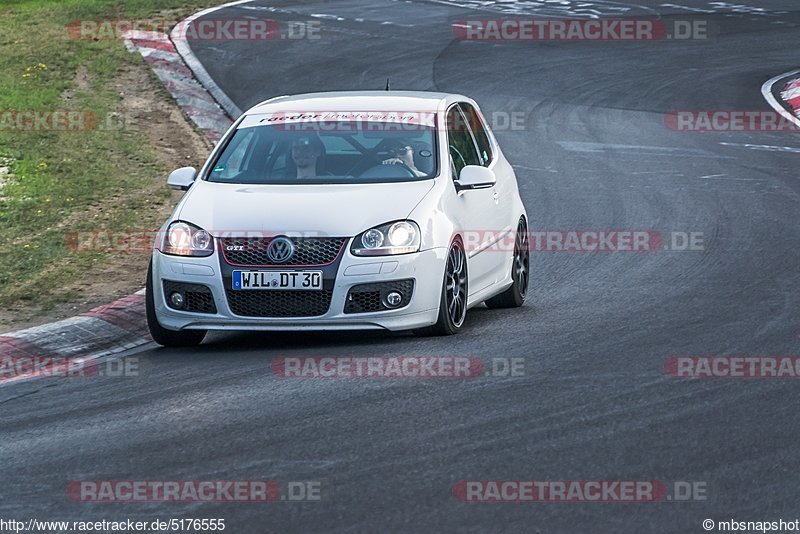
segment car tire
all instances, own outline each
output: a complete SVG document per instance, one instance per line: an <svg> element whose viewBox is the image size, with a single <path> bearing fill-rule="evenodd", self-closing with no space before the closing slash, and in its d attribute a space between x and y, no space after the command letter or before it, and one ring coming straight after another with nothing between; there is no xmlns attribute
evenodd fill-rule
<svg viewBox="0 0 800 534"><path fill-rule="evenodd" d="M165 347L189 347L199 345L205 337L207 332L206 330L191 330L175 331L164 328L158 321L155 309L153 285L152 261L148 269L146 285L146 315L148 328L151 336L156 343Z"/></svg>
<svg viewBox="0 0 800 534"><path fill-rule="evenodd" d="M466 318L468 290L467 260L464 248L460 240L455 240L450 247L447 258L441 292L437 322L432 326L415 331L418 335L429 336L443 336L457 334L462 327Z"/></svg>
<svg viewBox="0 0 800 534"><path fill-rule="evenodd" d="M502 293L485 301L488 308L492 309L513 308L522 306L525 301L528 291L528 287L530 275L530 256L529 243L527 231L527 225L523 216L519 221L515 241L514 254L512 264L512 285Z"/></svg>

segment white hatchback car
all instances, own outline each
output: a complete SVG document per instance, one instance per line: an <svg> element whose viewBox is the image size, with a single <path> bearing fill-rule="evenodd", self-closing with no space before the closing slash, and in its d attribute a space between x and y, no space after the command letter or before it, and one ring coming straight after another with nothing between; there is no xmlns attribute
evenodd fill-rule
<svg viewBox="0 0 800 534"><path fill-rule="evenodd" d="M147 321L154 341L166 346L199 345L208 330L349 330L358 329L413 330L428 334L454 334L463 326L467 309L484 302L490 307L519 307L525 300L529 279L527 218L514 173L474 101L455 94L392 91L319 93L271 99L247 111L226 133L199 174L192 168L178 169L169 176L169 186L188 191L157 236L147 280Z"/></svg>

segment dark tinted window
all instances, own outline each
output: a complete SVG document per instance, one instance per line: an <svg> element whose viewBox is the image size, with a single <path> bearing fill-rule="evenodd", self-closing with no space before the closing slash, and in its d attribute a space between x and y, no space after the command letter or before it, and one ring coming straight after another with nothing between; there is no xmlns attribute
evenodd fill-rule
<svg viewBox="0 0 800 534"><path fill-rule="evenodd" d="M455 169L455 174L452 178L456 179L465 165L481 165L481 161L464 117L460 112L456 105L449 110L447 117L448 141L450 155Z"/></svg>
<svg viewBox="0 0 800 534"><path fill-rule="evenodd" d="M493 158L491 146L488 135L485 130L484 124L475 108L467 103L461 103L460 106L474 136L483 165L488 167Z"/></svg>

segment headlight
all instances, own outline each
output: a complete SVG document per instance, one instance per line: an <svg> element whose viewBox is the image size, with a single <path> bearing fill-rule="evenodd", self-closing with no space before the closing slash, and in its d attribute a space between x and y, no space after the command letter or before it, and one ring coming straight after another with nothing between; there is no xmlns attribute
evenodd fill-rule
<svg viewBox="0 0 800 534"><path fill-rule="evenodd" d="M352 254L359 256L376 256L405 254L418 252L420 247L420 231L418 225L412 221L398 221L370 229L360 234L354 239L351 249Z"/></svg>
<svg viewBox="0 0 800 534"><path fill-rule="evenodd" d="M170 224L161 241L160 251L165 254L183 256L193 256L200 257L212 255L214 249L212 236L206 231L195 226L185 222L178 221Z"/></svg>

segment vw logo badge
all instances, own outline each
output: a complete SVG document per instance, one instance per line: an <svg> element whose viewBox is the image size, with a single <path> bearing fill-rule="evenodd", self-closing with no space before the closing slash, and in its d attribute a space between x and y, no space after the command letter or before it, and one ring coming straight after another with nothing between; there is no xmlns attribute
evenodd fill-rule
<svg viewBox="0 0 800 534"><path fill-rule="evenodd" d="M271 241L267 249L266 254L271 263L275 263L279 264L287 262L292 258L295 252L295 247L292 241L285 237L278 237Z"/></svg>

